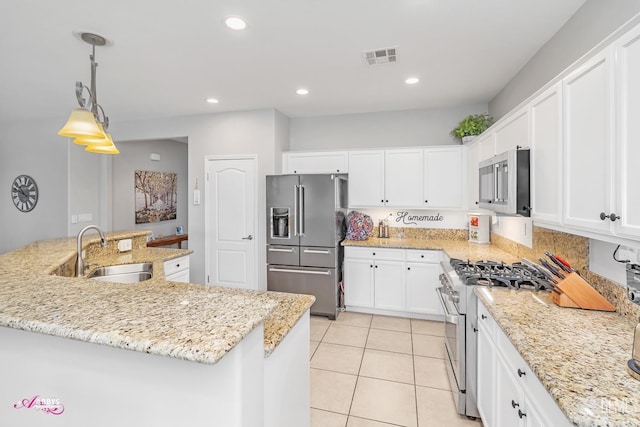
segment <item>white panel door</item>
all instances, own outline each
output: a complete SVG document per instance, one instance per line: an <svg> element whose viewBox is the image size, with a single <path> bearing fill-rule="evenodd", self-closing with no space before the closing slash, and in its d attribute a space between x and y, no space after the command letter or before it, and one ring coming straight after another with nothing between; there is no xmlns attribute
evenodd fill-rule
<svg viewBox="0 0 640 427"><path fill-rule="evenodd" d="M442 208L462 208L464 204L463 192L466 173L464 169L463 154L463 147L459 146L442 148L428 148L424 149L424 194L423 207L431 209Z"/></svg>
<svg viewBox="0 0 640 427"><path fill-rule="evenodd" d="M616 186L618 197L615 214L621 217L615 224L617 233L634 238L640 237L640 192L637 187L640 182L640 168L637 161L640 157L640 26L625 35L619 42L616 54L618 62L617 88L618 110L618 119L617 174L618 181Z"/></svg>
<svg viewBox="0 0 640 427"><path fill-rule="evenodd" d="M373 207L384 206L384 151L380 150L358 151L349 152L349 170L348 189L349 207Z"/></svg>
<svg viewBox="0 0 640 427"><path fill-rule="evenodd" d="M257 290L256 267L256 241L255 237L256 223L256 159L212 159L208 161L207 174L207 227L207 283L225 286Z"/></svg>
<svg viewBox="0 0 640 427"><path fill-rule="evenodd" d="M600 213L610 214L612 209L612 128L611 51L607 49L593 58L563 80L564 115L564 150L563 154L565 193L564 224L596 231L610 231L610 220L601 220Z"/></svg>
<svg viewBox="0 0 640 427"><path fill-rule="evenodd" d="M562 151L561 147L562 139L562 110L561 85L557 84L531 102L531 137L532 141L531 160L531 183L532 216L534 221L542 221L559 225L561 220L562 174Z"/></svg>
<svg viewBox="0 0 640 427"><path fill-rule="evenodd" d="M401 149L397 150L385 150L385 206L406 207L421 207L422 205L423 149Z"/></svg>

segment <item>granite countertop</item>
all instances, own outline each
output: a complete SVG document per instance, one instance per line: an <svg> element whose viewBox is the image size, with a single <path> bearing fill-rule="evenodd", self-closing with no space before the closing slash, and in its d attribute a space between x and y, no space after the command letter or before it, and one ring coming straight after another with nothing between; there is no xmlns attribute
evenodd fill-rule
<svg viewBox="0 0 640 427"><path fill-rule="evenodd" d="M341 244L346 247L375 247L405 249L438 250L444 250L450 258L457 258L465 260L475 261L491 259L498 259L506 263L510 263L520 261L517 257L490 244L485 245L481 244L470 243L465 240L427 239L399 238L382 238L372 237L364 241L344 240Z"/></svg>
<svg viewBox="0 0 640 427"><path fill-rule="evenodd" d="M148 232L126 231L106 234L110 245L105 249L93 250L91 246L98 242L97 235L89 235L82 242L88 253L85 260L92 265L88 271L103 265L148 262L154 263L154 277L147 281L131 284L108 283L84 278L55 276L61 266L75 261L76 247L75 238L63 238L36 242L0 256L0 326L20 329L208 364L216 363L248 334L262 323L264 327L265 357L270 355L298 320L315 301L314 296L240 290L226 287L170 282L164 279L164 261L190 254L190 250L136 247L131 251L121 253L113 249L118 239L145 237Z"/></svg>
<svg viewBox="0 0 640 427"><path fill-rule="evenodd" d="M550 293L481 288L475 291L504 332L570 421L577 426L640 426L640 381L631 377L627 371L627 361L631 355L635 323L615 313L558 307L552 302Z"/></svg>

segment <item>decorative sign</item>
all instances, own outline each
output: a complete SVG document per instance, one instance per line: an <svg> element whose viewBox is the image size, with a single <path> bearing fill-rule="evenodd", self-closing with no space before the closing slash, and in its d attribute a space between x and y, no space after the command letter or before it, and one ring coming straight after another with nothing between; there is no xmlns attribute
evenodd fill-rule
<svg viewBox="0 0 640 427"><path fill-rule="evenodd" d="M395 222L400 223L407 225L416 225L420 222L437 222L444 221L444 216L437 212L435 215L412 215L407 211L397 211Z"/></svg>

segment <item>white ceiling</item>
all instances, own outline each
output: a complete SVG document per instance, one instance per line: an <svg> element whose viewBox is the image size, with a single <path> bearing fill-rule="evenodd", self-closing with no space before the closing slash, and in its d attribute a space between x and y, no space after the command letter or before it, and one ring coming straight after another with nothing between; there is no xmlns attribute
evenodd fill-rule
<svg viewBox="0 0 640 427"><path fill-rule="evenodd" d="M24 119L65 117L76 104L73 86L78 79L88 86L90 46L71 35L73 30L95 32L109 39L113 45L97 49L98 100L113 121L275 107L290 117L297 117L488 103L584 2L584 0L238 0L102 0L4 0L0 2L0 122ZM362 58L362 50L397 46L398 63L368 66ZM224 16L241 15L249 24L244 32L234 32L221 25ZM417 85L409 86L403 82L410 75L422 79ZM294 92L304 86L311 92L303 98ZM205 103L207 97L219 98L219 105Z"/></svg>

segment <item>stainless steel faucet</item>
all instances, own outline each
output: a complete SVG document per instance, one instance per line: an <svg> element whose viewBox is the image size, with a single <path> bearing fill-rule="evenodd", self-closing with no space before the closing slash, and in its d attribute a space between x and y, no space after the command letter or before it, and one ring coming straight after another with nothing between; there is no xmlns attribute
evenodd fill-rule
<svg viewBox="0 0 640 427"><path fill-rule="evenodd" d="M84 263L82 253L82 240L84 233L90 229L95 229L99 233L100 237L100 244L102 248L106 248L106 240L103 232L96 225L90 225L85 227L78 233L77 238L77 254L76 273L76 277L80 277L84 276Z"/></svg>

